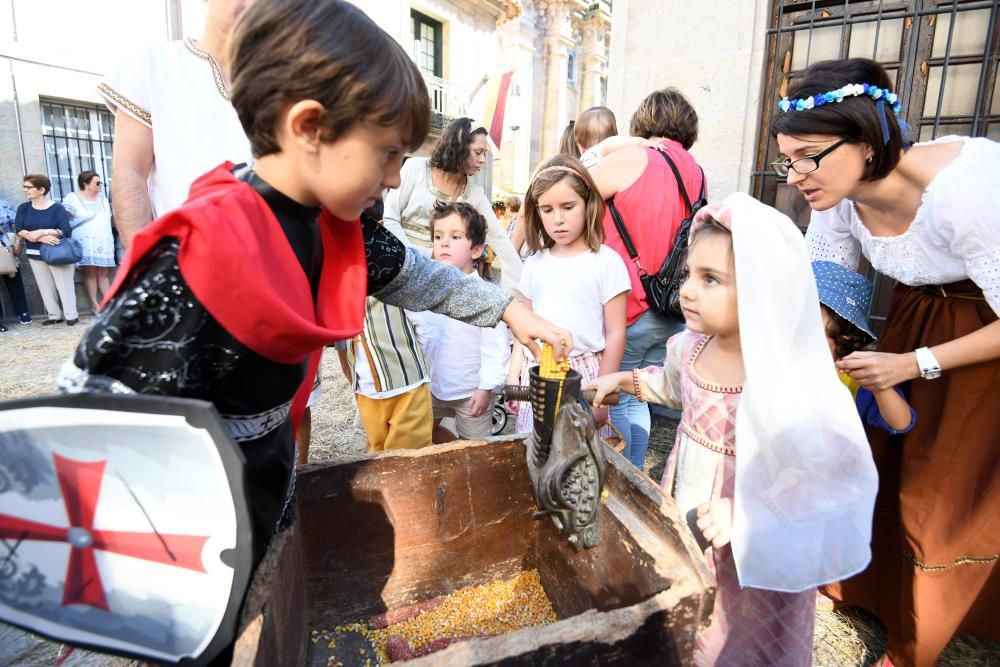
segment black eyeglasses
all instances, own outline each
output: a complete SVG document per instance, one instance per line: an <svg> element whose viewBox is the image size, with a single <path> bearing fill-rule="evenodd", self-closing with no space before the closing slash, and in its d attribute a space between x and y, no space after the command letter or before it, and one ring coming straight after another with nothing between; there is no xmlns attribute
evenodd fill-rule
<svg viewBox="0 0 1000 667"><path fill-rule="evenodd" d="M98 186L102 185L102 182L100 181L96 181L94 184Z"/></svg>
<svg viewBox="0 0 1000 667"><path fill-rule="evenodd" d="M772 168L776 175L783 178L787 177L790 170L803 175L816 171L819 167L821 159L849 140L845 137L836 142L818 153L812 155L808 155L793 161L786 159L782 161L776 161L771 164Z"/></svg>

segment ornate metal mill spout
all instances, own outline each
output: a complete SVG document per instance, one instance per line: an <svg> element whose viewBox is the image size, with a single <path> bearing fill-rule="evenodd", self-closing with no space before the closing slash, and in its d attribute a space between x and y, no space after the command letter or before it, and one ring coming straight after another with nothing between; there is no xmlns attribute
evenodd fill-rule
<svg viewBox="0 0 1000 667"><path fill-rule="evenodd" d="M607 447L598 437L589 403L581 398L581 377L575 370L569 370L564 380L555 379L541 377L537 366L530 369L529 387L504 387L504 394L508 399L521 400L530 397L533 411L534 429L529 436L526 448L527 465L538 510L534 518L550 517L557 528L568 536L568 540L578 548L590 548L599 544L601 495L605 481Z"/></svg>

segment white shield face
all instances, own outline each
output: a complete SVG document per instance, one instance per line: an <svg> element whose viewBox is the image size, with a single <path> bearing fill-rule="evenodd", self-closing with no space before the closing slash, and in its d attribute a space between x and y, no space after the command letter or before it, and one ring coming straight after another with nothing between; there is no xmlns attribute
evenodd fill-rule
<svg viewBox="0 0 1000 667"><path fill-rule="evenodd" d="M65 642L166 662L211 657L231 639L233 619L247 583L250 554L249 525L241 481L235 497L229 475L239 470L240 456L231 441L216 446L222 429L193 426L184 415L128 411L150 407L149 399L114 398L115 409L94 409L84 396L64 399L40 399L51 404L1 410L0 420L0 619ZM194 423L206 424L204 413Z"/></svg>

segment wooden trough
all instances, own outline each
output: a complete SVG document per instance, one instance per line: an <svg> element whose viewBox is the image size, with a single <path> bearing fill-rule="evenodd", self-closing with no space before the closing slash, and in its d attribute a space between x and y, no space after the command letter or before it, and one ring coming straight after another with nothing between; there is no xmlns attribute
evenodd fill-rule
<svg viewBox="0 0 1000 667"><path fill-rule="evenodd" d="M395 452L302 468L298 477L298 517L295 524L274 540L247 597L233 665L285 665L326 664L310 653L309 629L350 623L421 600L449 594L460 587L493 582L535 568L560 620L553 624L486 639L459 642L438 653L407 662L414 665L690 665L697 629L708 621L714 597L714 582L689 530L670 499L665 499L653 481L611 451L599 547L578 552L547 520L533 520L534 503L520 439L487 442L458 442L419 450Z"/></svg>

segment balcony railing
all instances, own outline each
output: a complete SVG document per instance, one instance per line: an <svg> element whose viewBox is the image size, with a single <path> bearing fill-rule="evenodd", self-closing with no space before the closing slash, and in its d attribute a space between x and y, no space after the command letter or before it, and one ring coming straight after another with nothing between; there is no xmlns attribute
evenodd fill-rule
<svg viewBox="0 0 1000 667"><path fill-rule="evenodd" d="M447 124L448 120L462 116L467 113L468 92L451 82L441 78L424 74L424 78L432 104L436 124L439 118L443 121L442 125Z"/></svg>

